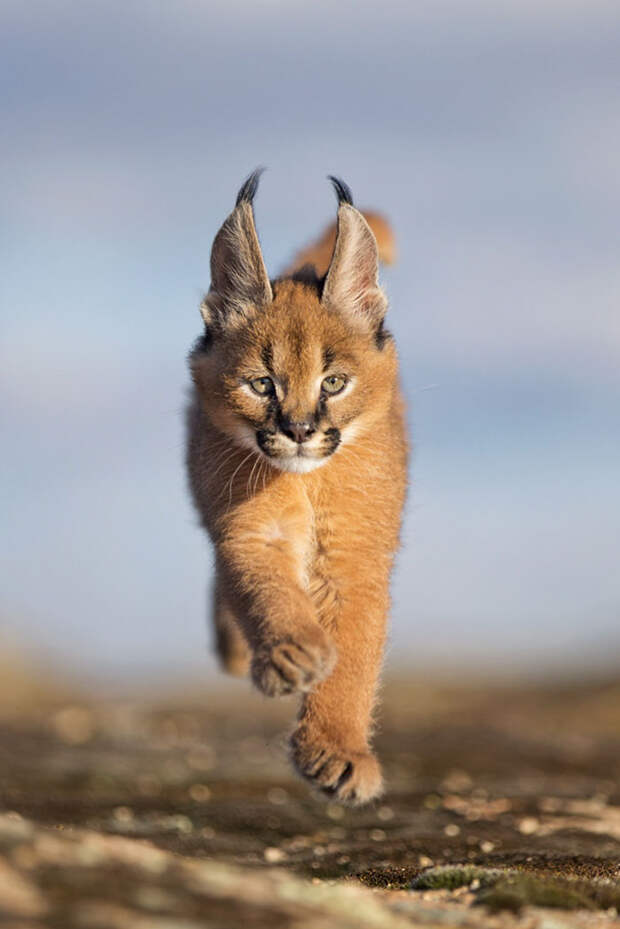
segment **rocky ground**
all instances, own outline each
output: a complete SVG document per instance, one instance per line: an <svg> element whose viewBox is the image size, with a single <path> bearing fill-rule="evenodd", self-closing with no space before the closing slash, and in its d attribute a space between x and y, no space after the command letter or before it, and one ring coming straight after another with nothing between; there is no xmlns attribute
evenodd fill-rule
<svg viewBox="0 0 620 929"><path fill-rule="evenodd" d="M0 728L0 926L16 929L82 929L202 929L206 927L352 927L473 926L553 929L620 925L620 684L616 681L588 685L497 687L393 683L386 687L377 747L385 765L388 787L385 799L370 808L353 812L315 797L289 772L283 741L295 711L294 703L264 701L244 684L140 699L88 699L58 688L17 689L5 680Z"/></svg>

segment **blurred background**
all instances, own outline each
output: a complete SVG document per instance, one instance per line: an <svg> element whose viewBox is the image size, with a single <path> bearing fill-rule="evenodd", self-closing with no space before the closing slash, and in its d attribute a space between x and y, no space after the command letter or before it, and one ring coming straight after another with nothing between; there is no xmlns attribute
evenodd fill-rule
<svg viewBox="0 0 620 929"><path fill-rule="evenodd" d="M0 7L3 128L2 419L2 622L4 645L93 681L127 680L131 675L215 675L205 620L211 553L187 498L183 463L183 410L188 382L185 353L202 329L197 305L209 284L209 247L245 176L258 164L268 165L255 206L267 266L273 274L335 217L335 200L324 175L334 172L351 184L358 205L382 210L395 226L401 259L383 278L391 300L390 324L399 345L414 447L411 490L396 577L388 668L534 675L617 666L620 649L620 312L620 9L614 0L560 0L314 3L276 0L88 2L4 0Z"/></svg>

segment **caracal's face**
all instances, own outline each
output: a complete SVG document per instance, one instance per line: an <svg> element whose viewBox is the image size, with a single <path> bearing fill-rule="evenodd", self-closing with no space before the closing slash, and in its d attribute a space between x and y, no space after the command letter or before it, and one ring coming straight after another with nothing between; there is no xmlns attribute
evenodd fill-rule
<svg viewBox="0 0 620 929"><path fill-rule="evenodd" d="M391 344L379 344L374 333L351 326L347 319L322 305L315 288L290 280L273 283L273 303L254 312L210 346L194 369L205 411L215 425L237 444L257 452L277 468L288 472L305 473L324 465L340 448L352 444L359 435L372 426L373 410L393 382L392 369L395 358Z"/></svg>

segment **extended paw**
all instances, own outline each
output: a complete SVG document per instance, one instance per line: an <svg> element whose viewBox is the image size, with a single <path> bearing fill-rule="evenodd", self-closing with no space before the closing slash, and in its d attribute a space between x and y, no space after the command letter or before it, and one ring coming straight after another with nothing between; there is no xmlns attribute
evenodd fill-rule
<svg viewBox="0 0 620 929"><path fill-rule="evenodd" d="M277 696L295 692L307 692L330 673L335 663L335 650L327 636L320 627L316 627L303 633L262 647L256 651L251 666L253 682L262 692L269 696Z"/></svg>
<svg viewBox="0 0 620 929"><path fill-rule="evenodd" d="M380 766L375 756L368 750L355 751L329 744L321 738L308 738L307 733L299 731L292 736L291 744L293 761L299 773L327 795L341 803L356 806L364 804L380 796L383 792L383 782Z"/></svg>

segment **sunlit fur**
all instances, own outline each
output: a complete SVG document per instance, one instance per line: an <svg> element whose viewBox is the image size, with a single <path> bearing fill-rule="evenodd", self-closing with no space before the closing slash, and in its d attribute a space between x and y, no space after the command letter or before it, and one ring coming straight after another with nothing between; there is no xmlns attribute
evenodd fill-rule
<svg viewBox="0 0 620 929"><path fill-rule="evenodd" d="M398 538L406 481L406 443L395 346L381 325L386 301L376 285L376 243L368 226L353 207L339 209L339 241L325 286L289 277L266 283L256 255L234 270L257 278L242 284L244 296L226 316L228 277L212 259L212 288L202 313L216 329L192 352L191 367L195 388L188 416L188 467L195 504L215 547L217 576L214 603L217 648L223 665L233 673L244 673L250 665L254 683L269 696L296 691L304 694L298 724L291 740L293 762L302 775L343 802L363 803L381 794L381 771L369 745L372 712L381 660L389 601L389 578ZM283 418L295 422L313 421L315 431L306 442L296 443L278 427ZM321 396L321 380L332 373L348 380L341 395ZM277 388L274 397L258 396L249 385L254 378L270 376ZM231 257L218 244L217 261L236 261L244 246ZM264 295L255 304L246 299L252 291ZM254 236L250 226L242 235Z"/></svg>

